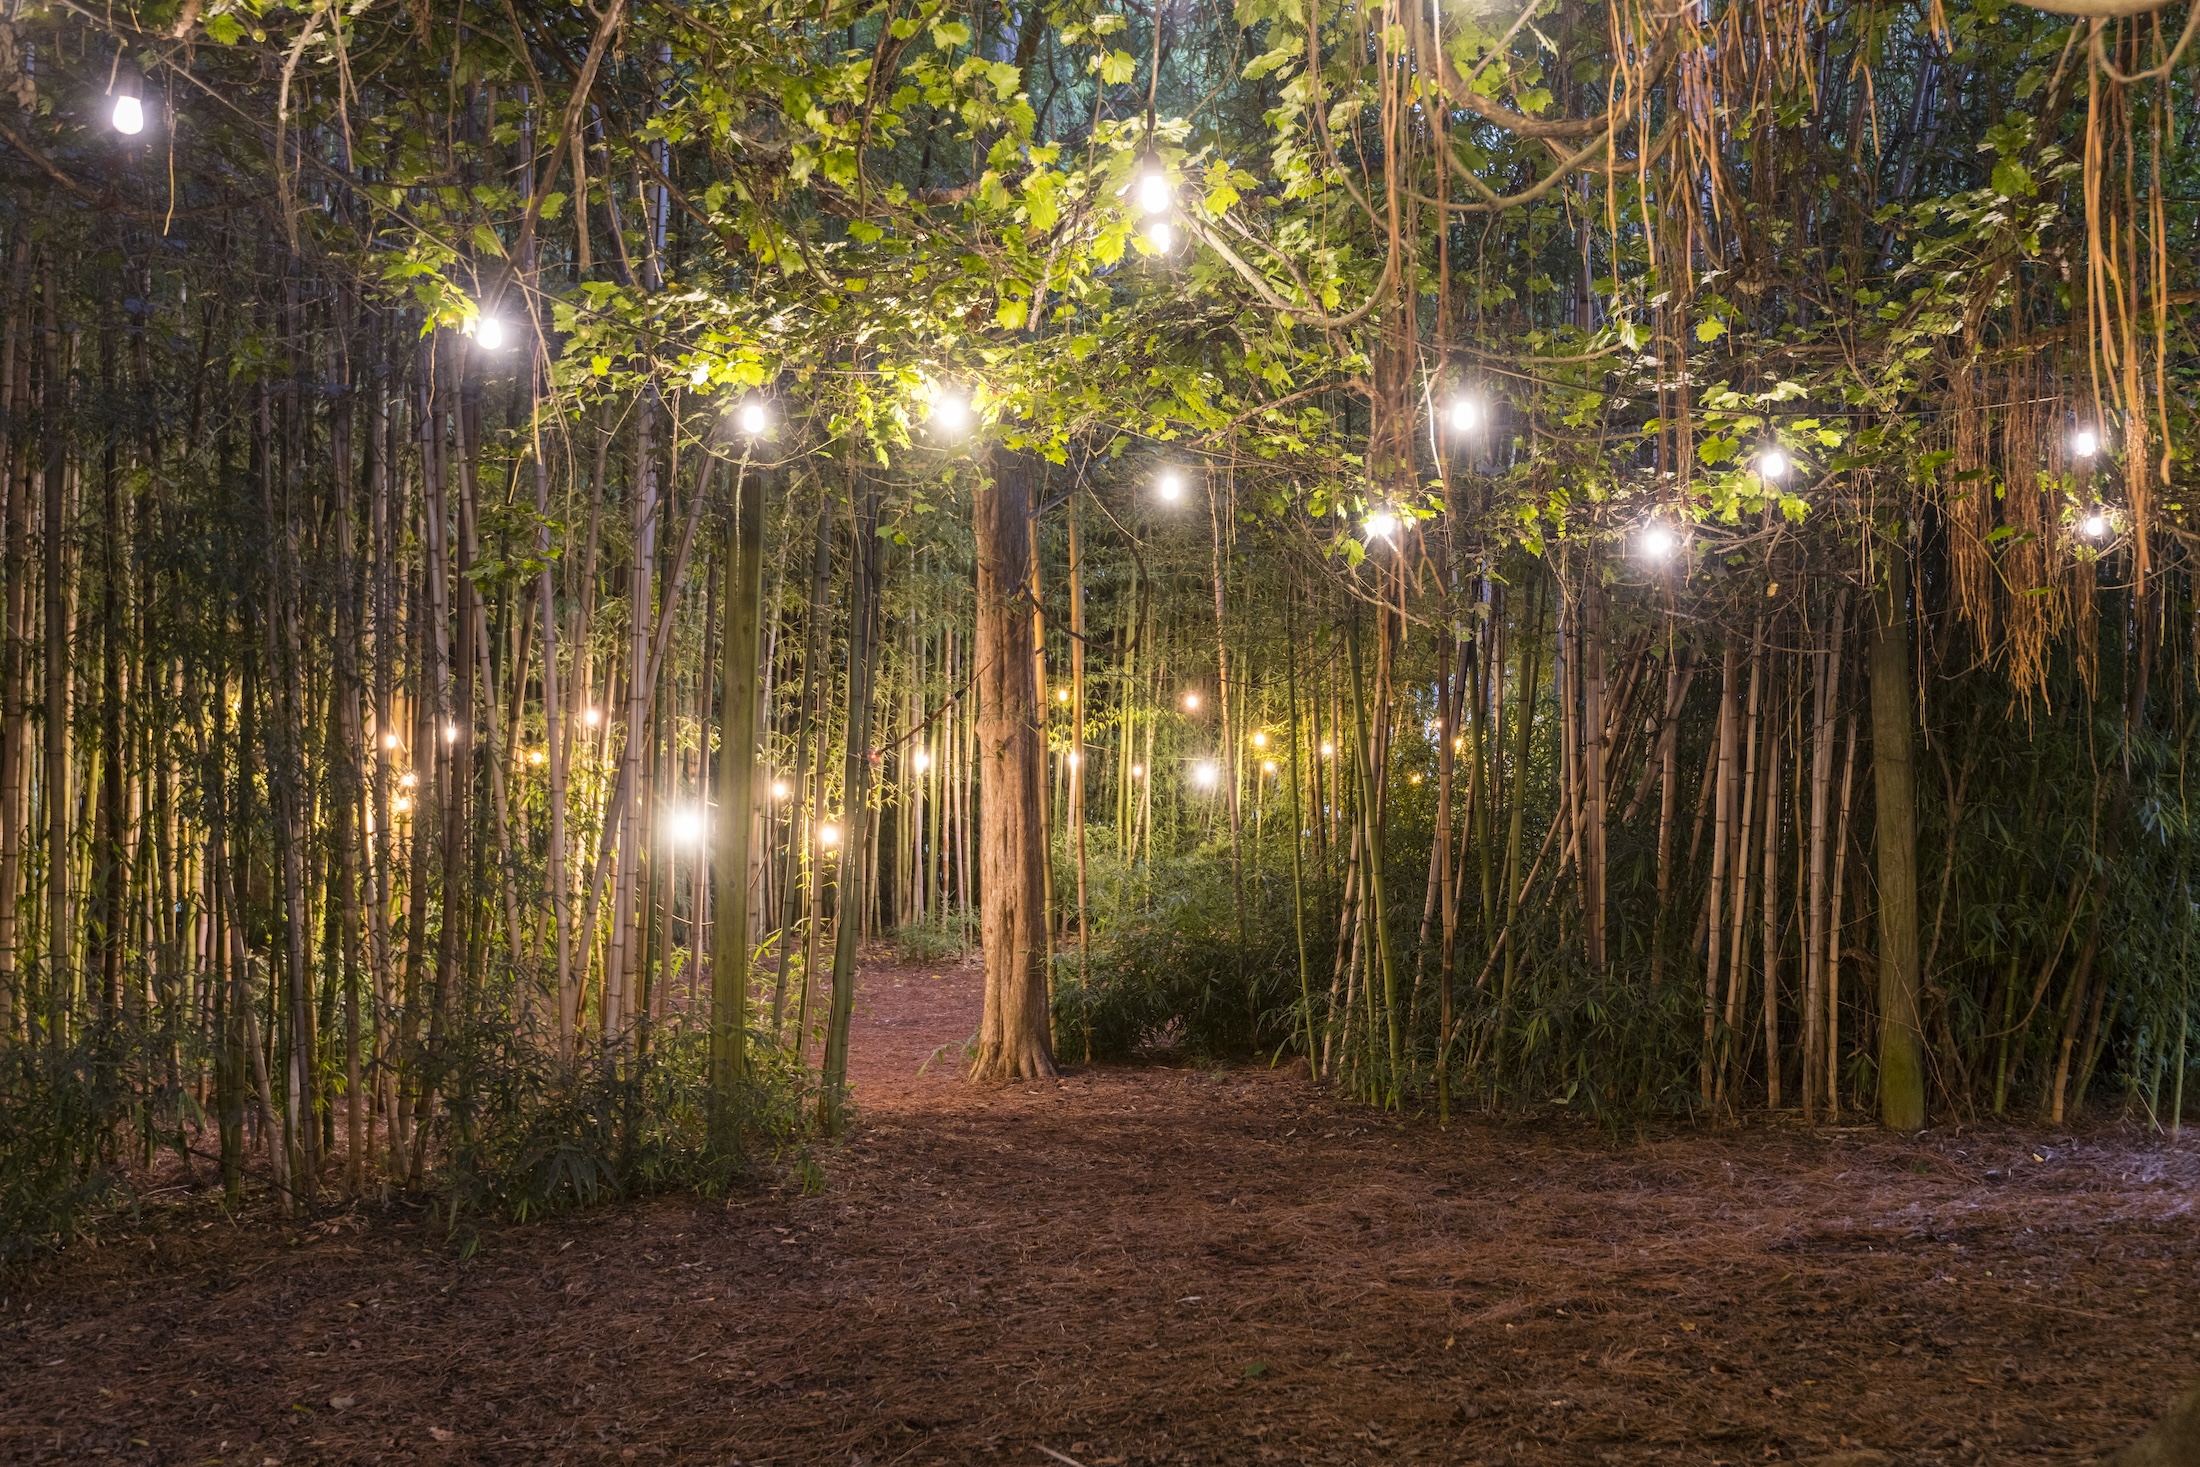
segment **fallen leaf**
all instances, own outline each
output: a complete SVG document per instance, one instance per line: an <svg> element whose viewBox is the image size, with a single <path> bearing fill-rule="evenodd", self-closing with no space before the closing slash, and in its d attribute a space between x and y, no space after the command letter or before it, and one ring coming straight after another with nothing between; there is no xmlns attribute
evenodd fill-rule
<svg viewBox="0 0 2200 1467"><path fill-rule="evenodd" d="M452 1441L454 1433L445 1429L431 1426L427 1429L432 1439L439 1443Z"/></svg>
<svg viewBox="0 0 2200 1467"><path fill-rule="evenodd" d="M329 1404L332 1409L339 1410L347 1409L356 1404L356 1398L346 1395L338 1395L330 1398Z"/></svg>

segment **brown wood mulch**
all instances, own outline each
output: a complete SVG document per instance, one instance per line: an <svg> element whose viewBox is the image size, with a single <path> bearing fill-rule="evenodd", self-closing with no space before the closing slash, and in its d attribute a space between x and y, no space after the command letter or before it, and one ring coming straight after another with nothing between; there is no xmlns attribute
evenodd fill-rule
<svg viewBox="0 0 2200 1467"><path fill-rule="evenodd" d="M975 1092L926 1056L975 1028L976 969L869 966L855 1045L862 1119L846 1143L825 1152L822 1194L787 1187L724 1204L660 1199L494 1231L469 1260L416 1211L368 1204L303 1224L193 1220L124 1230L0 1282L0 1459L11 1462L282 1463L1081 1463L1753 1463L1858 1451L1913 1463L2078 1462L2133 1435L2200 1370L2194 1151L2128 1130L1875 1132L1764 1126L1617 1142L1586 1128L1387 1120L1269 1069L1074 1068L1061 1083Z"/></svg>

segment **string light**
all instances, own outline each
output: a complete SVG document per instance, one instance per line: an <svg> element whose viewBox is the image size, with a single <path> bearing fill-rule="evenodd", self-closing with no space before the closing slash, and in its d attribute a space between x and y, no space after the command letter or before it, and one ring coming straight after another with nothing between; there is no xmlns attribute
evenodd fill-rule
<svg viewBox="0 0 2200 1467"><path fill-rule="evenodd" d="M533 766L541 766L545 761L544 753L538 749L529 751L527 758L529 764Z"/></svg>
<svg viewBox="0 0 2200 1467"><path fill-rule="evenodd" d="M598 726L601 720L600 710L591 707L584 710L582 714L582 720L585 725L592 728Z"/></svg>
<svg viewBox="0 0 2200 1467"><path fill-rule="evenodd" d="M1132 778L1136 779L1143 778L1145 774L1145 769L1142 763L1135 763L1131 766L1130 773Z"/></svg>
<svg viewBox="0 0 2200 1467"><path fill-rule="evenodd" d="M1669 557L1678 546L1678 538L1672 529L1654 520L1644 531L1641 539L1642 553L1654 560L1663 560Z"/></svg>
<svg viewBox="0 0 2200 1467"><path fill-rule="evenodd" d="M1256 732L1252 735L1251 742L1256 749L1264 749L1267 744L1267 737L1265 732Z"/></svg>
<svg viewBox="0 0 2200 1467"><path fill-rule="evenodd" d="M1277 771L1277 766L1275 762L1271 760L1263 760L1261 767L1264 775L1274 775Z"/></svg>
<svg viewBox="0 0 2200 1467"><path fill-rule="evenodd" d="M764 404L760 401L752 399L743 403L739 410L737 420L740 431L751 438L762 435L769 425L769 414Z"/></svg>
<svg viewBox="0 0 2200 1467"><path fill-rule="evenodd" d="M914 752L911 757L911 767L914 772L920 774L927 772L931 766L931 757L927 751L920 749Z"/></svg>
<svg viewBox="0 0 2200 1467"><path fill-rule="evenodd" d="M408 772L400 777L400 788L411 789L417 785L417 777L414 773Z"/></svg>
<svg viewBox="0 0 2200 1467"><path fill-rule="evenodd" d="M1323 741L1320 746L1319 751L1321 757L1327 758L1333 757L1335 751L1333 743L1327 741Z"/></svg>
<svg viewBox="0 0 2200 1467"><path fill-rule="evenodd" d="M1148 215L1166 213L1173 205L1173 192L1164 173L1157 169L1146 172L1140 179L1137 186L1137 202L1141 210Z"/></svg>
<svg viewBox="0 0 2200 1467"><path fill-rule="evenodd" d="M784 780L774 780L770 787L771 797L775 800L783 800L789 795L789 787Z"/></svg>
<svg viewBox="0 0 2200 1467"><path fill-rule="evenodd" d="M2080 528L2082 534L2089 538L2098 539L2106 535L2110 527L2109 517L2098 508L2090 513L2081 521Z"/></svg>
<svg viewBox="0 0 2200 1467"><path fill-rule="evenodd" d="M949 387L935 388L929 420L935 431L945 436L959 436L967 431L970 421L970 407L963 395Z"/></svg>
<svg viewBox="0 0 2200 1467"><path fill-rule="evenodd" d="M2089 459L2096 455L2100 448L2100 439L2097 432L2090 428L2082 428L2075 433L2071 441L2071 450L2073 455L2081 459Z"/></svg>
<svg viewBox="0 0 2200 1467"><path fill-rule="evenodd" d="M1078 768L1081 763L1081 756L1077 753L1073 751L1066 754L1066 762L1068 767L1072 769Z"/></svg>
<svg viewBox="0 0 2200 1467"><path fill-rule="evenodd" d="M1776 481L1785 477L1791 465L1783 450L1772 446L1758 455L1755 465L1756 471L1760 478L1768 482Z"/></svg>
<svg viewBox="0 0 2200 1467"><path fill-rule="evenodd" d="M447 744L455 743L459 735L459 730L455 723L446 723L444 730L444 736Z"/></svg>
<svg viewBox="0 0 2200 1467"><path fill-rule="evenodd" d="M1388 540L1397 531L1399 523L1397 515L1387 508L1378 508L1369 514L1365 522L1365 528L1371 538Z"/></svg>
<svg viewBox="0 0 2200 1467"><path fill-rule="evenodd" d="M1450 409L1450 424L1453 431L1462 433L1472 431L1480 425L1482 417L1481 405L1472 398L1461 397L1454 400Z"/></svg>
<svg viewBox="0 0 2200 1467"><path fill-rule="evenodd" d="M819 838L821 845L827 848L837 847L840 837L840 831L836 825L828 823L821 826L819 830Z"/></svg>
<svg viewBox="0 0 2200 1467"><path fill-rule="evenodd" d="M412 802L409 797L399 796L394 803L394 809L396 813L402 815L407 813L411 810Z"/></svg>
<svg viewBox="0 0 2200 1467"><path fill-rule="evenodd" d="M477 321L474 336L476 345L485 351L498 351L505 345L506 333L502 322L494 316L482 316Z"/></svg>
<svg viewBox="0 0 2200 1467"><path fill-rule="evenodd" d="M1200 708L1201 702L1200 695L1195 691L1187 691L1183 696L1182 701L1184 709L1189 712L1195 712Z"/></svg>
<svg viewBox="0 0 2200 1467"><path fill-rule="evenodd" d="M1217 766L1211 762L1203 761L1194 765L1193 774L1195 782L1205 788L1211 788L1218 782L1219 774Z"/></svg>
<svg viewBox="0 0 2200 1467"><path fill-rule="evenodd" d="M703 811L689 807L668 811L667 826L667 835L677 845L696 845L701 843L705 832L706 824Z"/></svg>
<svg viewBox="0 0 2200 1467"><path fill-rule="evenodd" d="M1064 688L1057 691L1057 701L1065 705L1069 703L1071 699L1070 689Z"/></svg>
<svg viewBox="0 0 2200 1467"><path fill-rule="evenodd" d="M1181 502L1185 493L1185 485L1183 475L1174 469L1163 471L1158 477L1155 484L1157 497L1164 503L1173 504Z"/></svg>
<svg viewBox="0 0 2200 1467"><path fill-rule="evenodd" d="M1167 219L1154 219L1147 224L1144 231L1145 238L1150 248L1159 254L1165 255L1173 251L1175 240L1173 227Z"/></svg>
<svg viewBox="0 0 2200 1467"><path fill-rule="evenodd" d="M394 750L400 747L400 737L395 733L386 733L383 738L383 747L390 750Z"/></svg>
<svg viewBox="0 0 2200 1467"><path fill-rule="evenodd" d="M144 111L141 100L134 94L124 93L115 96L110 116L111 123L116 131L127 136L135 136L143 130L145 123Z"/></svg>

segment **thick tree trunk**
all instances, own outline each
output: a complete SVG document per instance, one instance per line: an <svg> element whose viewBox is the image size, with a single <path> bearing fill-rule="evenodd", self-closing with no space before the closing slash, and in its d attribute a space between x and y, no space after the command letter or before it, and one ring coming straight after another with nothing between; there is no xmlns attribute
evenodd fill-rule
<svg viewBox="0 0 2200 1467"><path fill-rule="evenodd" d="M978 580L975 665L980 816L980 871L981 929L986 975L983 1016L970 1078L982 1081L1040 1078L1055 1075L1046 1002L1045 859L1039 815L1043 791L1030 618L1016 600L1029 581L1030 463L1020 455L995 452L993 484L976 494L973 521Z"/></svg>
<svg viewBox="0 0 2200 1467"><path fill-rule="evenodd" d="M716 929L711 945L711 1030L713 1125L722 1132L732 1121L738 1087L746 1080L750 927L749 876L757 763L758 675L762 588L762 507L767 480L761 475L740 486L736 524L727 551L729 574L722 683L723 713L720 730L715 876Z"/></svg>
<svg viewBox="0 0 2200 1467"><path fill-rule="evenodd" d="M1891 1129L1917 1129L1925 1124L1924 1077L1919 1012L1919 933L1917 915L1915 814L1912 757L1912 717L1906 551L1892 543L1883 545L1885 577L1876 590L1873 636L1869 652L1874 787L1877 805L1876 851L1878 876L1880 1019L1878 1078L1881 1120Z"/></svg>

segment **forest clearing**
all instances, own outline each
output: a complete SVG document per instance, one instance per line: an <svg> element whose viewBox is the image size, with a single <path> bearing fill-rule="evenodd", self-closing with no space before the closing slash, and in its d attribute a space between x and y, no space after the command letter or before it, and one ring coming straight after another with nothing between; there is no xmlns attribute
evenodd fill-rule
<svg viewBox="0 0 2200 1467"><path fill-rule="evenodd" d="M976 1090L925 1058L968 1034L981 997L975 970L867 964L850 1055L861 1120L814 1197L791 1188L725 1202L672 1198L500 1230L463 1262L416 1209L341 1208L294 1228L150 1219L109 1246L46 1264L0 1316L0 1455L11 1461L368 1462L1047 1463L1038 1446L1098 1464L1451 1461L1538 1464L1806 1460L1848 1450L1850 1463L2080 1462L2131 1438L2173 1398L2200 1345L2191 1154L2159 1156L2118 1130L2056 1136L2001 1128L1900 1140L1876 1129L1761 1129L1618 1144L1576 1125L1504 1129L1389 1120L1266 1066L1073 1068L1059 1084Z"/></svg>
<svg viewBox="0 0 2200 1467"><path fill-rule="evenodd" d="M2184 1132L2200 1057L2200 573L2197 0L135 0L6 0L0 31L0 1459L195 1462L1455 1462L2200 1465L2200 1165Z"/></svg>

